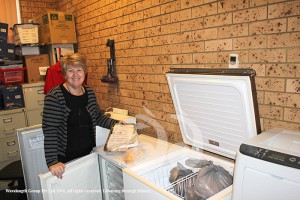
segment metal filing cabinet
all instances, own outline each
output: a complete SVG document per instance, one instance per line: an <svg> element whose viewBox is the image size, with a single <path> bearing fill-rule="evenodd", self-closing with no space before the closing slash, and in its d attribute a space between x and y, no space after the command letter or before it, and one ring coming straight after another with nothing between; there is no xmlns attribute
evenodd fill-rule
<svg viewBox="0 0 300 200"><path fill-rule="evenodd" d="M20 159L18 139L16 134L16 130L27 126L31 126L42 122L42 116L44 101L44 81L39 83L27 84L22 84L25 106L26 107L17 109L7 110L1 110L0 113L0 170L6 166L10 163ZM0 189L6 188L7 184L8 183L0 181Z"/></svg>
<svg viewBox="0 0 300 200"><path fill-rule="evenodd" d="M24 84L23 85L24 100L25 102L26 112L27 126L30 126L42 123L42 115L44 103L44 82L38 82L40 83Z"/></svg>
<svg viewBox="0 0 300 200"><path fill-rule="evenodd" d="M19 108L21 109L5 110L1 111L0 114L0 165L0 169L1 169L8 164L16 160L20 159L18 141L16 134L16 129L24 127L26 127L25 113L25 109L23 108Z"/></svg>

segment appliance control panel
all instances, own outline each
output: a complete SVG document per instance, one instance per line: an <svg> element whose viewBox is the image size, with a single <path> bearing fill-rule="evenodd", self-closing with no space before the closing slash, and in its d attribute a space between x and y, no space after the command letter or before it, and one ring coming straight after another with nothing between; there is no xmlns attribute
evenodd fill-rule
<svg viewBox="0 0 300 200"><path fill-rule="evenodd" d="M255 158L259 159L278 164L294 168L300 169L300 157L279 152L250 145L246 144L242 144L240 147L240 152L245 155Z"/></svg>

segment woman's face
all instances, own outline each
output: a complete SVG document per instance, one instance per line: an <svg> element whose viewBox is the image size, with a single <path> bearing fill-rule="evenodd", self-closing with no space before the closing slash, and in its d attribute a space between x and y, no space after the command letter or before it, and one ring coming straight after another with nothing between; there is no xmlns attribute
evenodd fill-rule
<svg viewBox="0 0 300 200"><path fill-rule="evenodd" d="M84 82L85 77L85 73L81 66L77 66L75 67L69 67L67 68L65 78L67 83L71 86L75 88L80 87L81 87L83 82Z"/></svg>

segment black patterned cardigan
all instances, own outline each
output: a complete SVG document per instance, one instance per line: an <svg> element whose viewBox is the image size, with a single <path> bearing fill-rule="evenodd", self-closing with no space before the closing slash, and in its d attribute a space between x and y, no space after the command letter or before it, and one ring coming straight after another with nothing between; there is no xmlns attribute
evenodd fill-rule
<svg viewBox="0 0 300 200"><path fill-rule="evenodd" d="M42 126L44 137L44 147L46 162L49 167L57 163L58 163L58 155L65 156L65 153L67 145L67 121L69 114L71 110L67 107L63 93L59 85L48 92L44 99L44 106L43 113ZM88 102L86 108L91 117L93 126L93 130L95 141L96 139L96 125L106 128L110 129L114 124L120 121L109 118L101 113L95 94L93 90L87 86L84 86L85 92L87 92L88 98Z"/></svg>

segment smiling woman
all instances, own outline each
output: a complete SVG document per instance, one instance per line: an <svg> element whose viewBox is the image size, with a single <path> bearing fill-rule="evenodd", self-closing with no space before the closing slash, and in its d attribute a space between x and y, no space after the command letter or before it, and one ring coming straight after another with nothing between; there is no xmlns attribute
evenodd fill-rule
<svg viewBox="0 0 300 200"><path fill-rule="evenodd" d="M13 27L13 25L21 22L19 4L19 0L0 0L0 22L5 23L7 23L9 28L12 27ZM13 38L12 31L8 31L8 43L13 43Z"/></svg>
<svg viewBox="0 0 300 200"><path fill-rule="evenodd" d="M94 91L87 86L82 85L85 79L86 69L86 60L81 54L75 53L65 54L61 61L62 70L65 80L65 82L55 87L49 91L45 97L42 125L43 131L45 137L44 142L45 156L47 164L52 174L61 179L65 169L64 163L89 154L96 144L95 126L100 126L109 129L119 122L119 121L111 119L102 114L98 105Z"/></svg>

